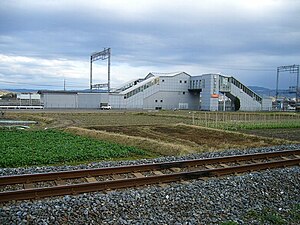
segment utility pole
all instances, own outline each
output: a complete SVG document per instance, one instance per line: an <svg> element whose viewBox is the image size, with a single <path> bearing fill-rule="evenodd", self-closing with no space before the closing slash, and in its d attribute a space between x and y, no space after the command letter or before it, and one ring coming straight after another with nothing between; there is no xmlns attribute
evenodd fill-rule
<svg viewBox="0 0 300 225"><path fill-rule="evenodd" d="M299 65L295 65L296 64L292 65L284 66L277 67L277 74L276 91L276 105L277 103L279 91L279 73L282 72L288 72L296 74L297 78L296 79L295 93L296 101L296 111L298 107L299 109L300 107L300 106L298 106L300 103L300 95L299 78Z"/></svg>
<svg viewBox="0 0 300 225"><path fill-rule="evenodd" d="M64 91L66 91L66 80L64 78Z"/></svg>
<svg viewBox="0 0 300 225"><path fill-rule="evenodd" d="M104 48L104 50L100 52L96 52L91 55L90 58L90 90L92 91L93 88L101 88L106 87L108 88L108 92L110 92L110 66L111 62L110 61L111 53L111 49L109 48ZM99 84L93 84L93 77L92 72L93 72L92 68L92 64L94 61L101 60L99 59L103 60L108 59L108 65L107 63L108 71L108 81L107 83Z"/></svg>

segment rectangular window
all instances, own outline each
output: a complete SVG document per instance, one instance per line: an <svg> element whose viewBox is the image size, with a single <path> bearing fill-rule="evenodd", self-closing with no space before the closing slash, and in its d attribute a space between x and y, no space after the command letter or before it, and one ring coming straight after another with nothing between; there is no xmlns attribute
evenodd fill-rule
<svg viewBox="0 0 300 225"><path fill-rule="evenodd" d="M158 100L155 100L155 102L158 102Z"/></svg>
<svg viewBox="0 0 300 225"><path fill-rule="evenodd" d="M181 80L178 82L182 83L182 80Z"/></svg>
<svg viewBox="0 0 300 225"><path fill-rule="evenodd" d="M163 100L160 100L160 102L163 102Z"/></svg>
<svg viewBox="0 0 300 225"><path fill-rule="evenodd" d="M184 83L188 83L187 82L185 79Z"/></svg>
<svg viewBox="0 0 300 225"><path fill-rule="evenodd" d="M183 92L183 95L185 95L185 92Z"/></svg>

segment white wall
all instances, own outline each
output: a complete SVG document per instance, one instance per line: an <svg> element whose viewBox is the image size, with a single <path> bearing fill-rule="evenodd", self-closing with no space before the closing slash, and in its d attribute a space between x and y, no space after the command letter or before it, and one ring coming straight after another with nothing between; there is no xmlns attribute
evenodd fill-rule
<svg viewBox="0 0 300 225"><path fill-rule="evenodd" d="M45 93L41 96L43 96L42 101L44 104L44 108L77 108L78 103L77 100L77 94L75 93Z"/></svg>
<svg viewBox="0 0 300 225"><path fill-rule="evenodd" d="M100 103L108 103L108 93L78 93L78 108L100 108Z"/></svg>

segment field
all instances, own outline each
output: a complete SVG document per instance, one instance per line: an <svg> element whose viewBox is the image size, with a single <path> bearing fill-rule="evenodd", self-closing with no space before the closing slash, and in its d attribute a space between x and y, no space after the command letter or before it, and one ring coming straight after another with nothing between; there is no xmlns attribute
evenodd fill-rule
<svg viewBox="0 0 300 225"><path fill-rule="evenodd" d="M180 155L184 154L237 148L239 149L268 146L300 142L300 115L295 113L239 113L172 111L74 111L27 111L5 112L3 118L17 120L34 120L40 123L23 132L12 131L2 131L0 148L2 161L1 167L10 166L15 166L72 163L86 162L96 160L155 157L161 155ZM13 153L17 153L15 162L11 158ZM26 157L17 156L22 153L29 152ZM9 142L14 148L8 145L4 146L4 140ZM48 144L40 144L38 140Z"/></svg>
<svg viewBox="0 0 300 225"><path fill-rule="evenodd" d="M52 130L42 131L12 130L0 129L0 167L11 167L26 166L50 164L58 164L90 161L117 158L135 157L148 156L145 152L132 147L120 146L122 145L93 140L60 131Z"/></svg>
<svg viewBox="0 0 300 225"><path fill-rule="evenodd" d="M178 153L175 149L172 151L166 153L171 154L175 152L179 154L201 152L221 149L244 148L275 145L282 141L258 137L256 136L245 135L234 132L225 131L201 127L192 125L177 124L175 125L153 125L111 126L95 126L89 127L89 129L102 131L130 136L139 137L152 140L157 140L163 143L167 143L175 147L180 145ZM145 142L144 148L154 150L158 153L164 154L166 150L154 149L152 145L147 146Z"/></svg>

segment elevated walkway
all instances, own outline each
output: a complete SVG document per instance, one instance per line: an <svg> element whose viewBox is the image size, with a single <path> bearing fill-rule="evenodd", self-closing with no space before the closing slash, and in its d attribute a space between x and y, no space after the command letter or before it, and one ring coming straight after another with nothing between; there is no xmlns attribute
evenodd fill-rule
<svg viewBox="0 0 300 225"><path fill-rule="evenodd" d="M262 103L262 97L257 94L249 88L233 77L228 77L220 76L220 92L228 94L235 94L239 98L238 93L241 93L241 91L246 94L254 100L260 103ZM226 81L225 79L227 79L227 83Z"/></svg>
<svg viewBox="0 0 300 225"><path fill-rule="evenodd" d="M258 110L262 107L263 99L262 97L243 84L235 78L233 77L227 77L220 75L219 84L219 91L225 95L233 101L237 96L240 100L241 108L239 109L244 110L253 110L257 109Z"/></svg>

